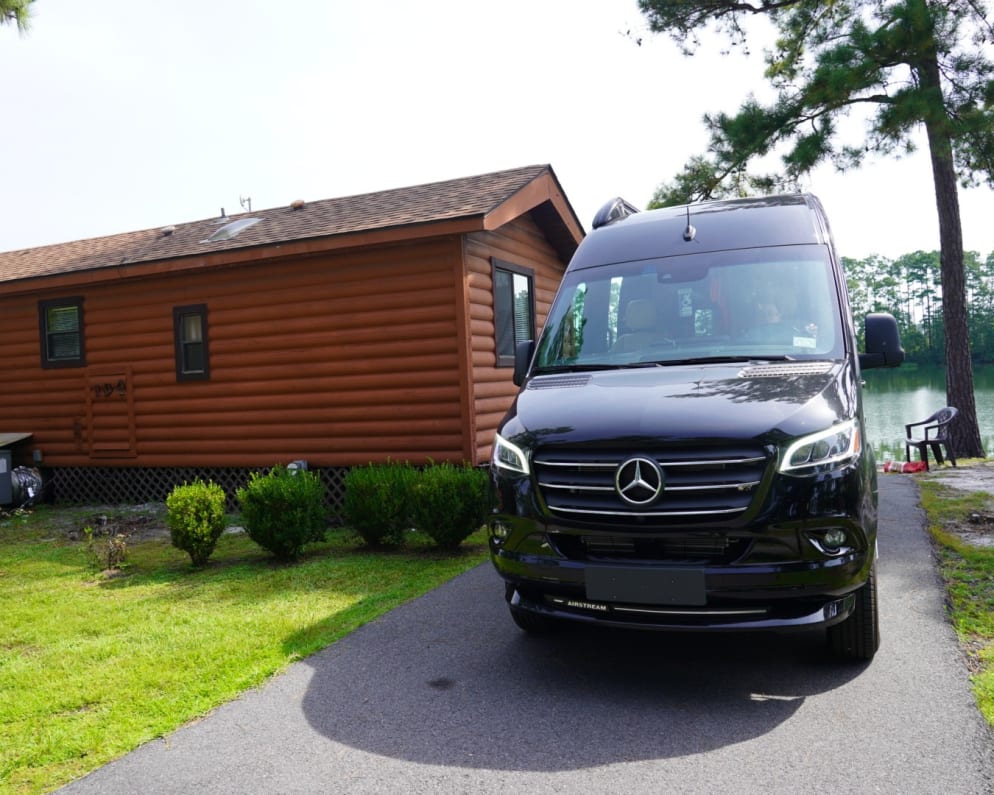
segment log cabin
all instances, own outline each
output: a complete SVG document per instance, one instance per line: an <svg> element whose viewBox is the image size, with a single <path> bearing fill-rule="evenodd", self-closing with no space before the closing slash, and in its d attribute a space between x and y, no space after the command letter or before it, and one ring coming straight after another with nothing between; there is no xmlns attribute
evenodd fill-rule
<svg viewBox="0 0 994 795"><path fill-rule="evenodd" d="M296 461L320 472L335 502L341 495L341 477L350 466L386 461L487 463L495 427L515 395L512 377L514 343L537 332L583 230L550 165L538 165L423 185L288 206L0 254L0 315L3 319L1 433L13 440L14 463L42 469L48 498L58 502L134 503L164 499L174 485L200 477L214 479L231 495L253 472Z"/></svg>

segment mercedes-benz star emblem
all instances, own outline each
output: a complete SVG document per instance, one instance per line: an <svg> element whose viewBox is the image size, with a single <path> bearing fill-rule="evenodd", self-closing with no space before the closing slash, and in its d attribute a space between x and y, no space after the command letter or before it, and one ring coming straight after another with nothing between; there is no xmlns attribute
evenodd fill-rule
<svg viewBox="0 0 994 795"><path fill-rule="evenodd" d="M663 490L664 482L663 473L655 461L644 457L632 457L621 464L616 471L615 486L620 497L629 504L636 506L646 506L656 500Z"/></svg>

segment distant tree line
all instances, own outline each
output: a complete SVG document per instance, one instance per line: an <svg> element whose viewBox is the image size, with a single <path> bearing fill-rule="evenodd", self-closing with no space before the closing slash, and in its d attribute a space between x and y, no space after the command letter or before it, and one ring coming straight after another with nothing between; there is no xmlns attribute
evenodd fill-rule
<svg viewBox="0 0 994 795"><path fill-rule="evenodd" d="M860 335L863 317L869 312L886 311L894 315L898 322L908 360L922 364L945 365L945 329L943 315L940 256L938 251L926 252L918 251L893 259L874 255L860 260L843 257L853 312ZM976 252L966 251L964 255L967 299L967 314L971 355L974 363L994 363L994 251L984 259Z"/></svg>

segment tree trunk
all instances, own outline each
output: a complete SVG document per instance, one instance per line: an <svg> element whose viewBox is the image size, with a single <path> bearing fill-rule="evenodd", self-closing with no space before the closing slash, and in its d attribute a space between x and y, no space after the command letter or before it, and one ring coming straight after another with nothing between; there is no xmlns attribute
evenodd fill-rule
<svg viewBox="0 0 994 795"><path fill-rule="evenodd" d="M929 146L939 224L942 297L942 308L945 330L946 378L947 404L960 410L957 418L950 427L952 446L957 457L986 457L977 419L969 335L961 219L958 198L957 180L950 141L943 124L944 119L927 118L925 123ZM919 75L923 87L941 92L938 61L934 56L923 64Z"/></svg>

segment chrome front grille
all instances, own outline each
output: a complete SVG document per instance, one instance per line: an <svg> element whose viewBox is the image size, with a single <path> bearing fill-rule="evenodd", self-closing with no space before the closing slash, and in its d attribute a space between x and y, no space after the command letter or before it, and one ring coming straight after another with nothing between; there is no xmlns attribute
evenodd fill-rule
<svg viewBox="0 0 994 795"><path fill-rule="evenodd" d="M637 454L655 462L663 473L664 485L660 496L647 505L635 506L623 500L616 487L615 478L619 467L634 455L633 451L572 449L538 450L532 460L542 498L550 511L561 518L611 523L666 524L668 519L691 520L698 518L716 521L733 518L747 509L773 455L760 447L651 451Z"/></svg>

